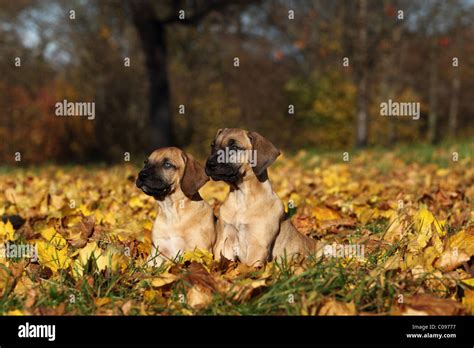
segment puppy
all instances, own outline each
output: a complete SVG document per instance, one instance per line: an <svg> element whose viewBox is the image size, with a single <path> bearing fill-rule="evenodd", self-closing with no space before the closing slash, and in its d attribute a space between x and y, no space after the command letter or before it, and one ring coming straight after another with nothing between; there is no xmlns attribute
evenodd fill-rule
<svg viewBox="0 0 474 348"><path fill-rule="evenodd" d="M144 168L140 171L135 185L146 194L155 198L158 204L158 213L153 225L152 234L153 245L148 265L154 265L159 260L173 259L180 253L198 248L211 251L216 238L213 210L208 203L202 200L198 191L209 179L205 173L204 167L189 155L174 146L156 150L146 159Z"/></svg>
<svg viewBox="0 0 474 348"><path fill-rule="evenodd" d="M226 129L218 131L215 139L211 145L211 154L206 163L206 173L214 180L221 180L230 185L230 192L220 208L220 215L217 225L217 239L214 248L214 254L217 259L221 256L233 260L238 259L244 263L258 267L271 259L285 257L291 258L296 255L306 255L314 251L316 247L315 241L299 233L285 215L283 203L273 190L267 175L267 169L280 154L279 150L270 142L258 133L239 129Z"/></svg>

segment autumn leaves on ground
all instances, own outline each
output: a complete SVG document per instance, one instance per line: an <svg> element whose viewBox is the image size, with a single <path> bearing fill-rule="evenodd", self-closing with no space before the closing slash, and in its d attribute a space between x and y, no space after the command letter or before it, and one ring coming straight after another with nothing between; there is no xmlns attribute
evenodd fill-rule
<svg viewBox="0 0 474 348"><path fill-rule="evenodd" d="M39 168L5 169L0 173L0 212L2 216L18 216L26 221L0 222L0 236L5 246L0 257L0 313L8 315L116 314L121 315L278 315L411 314L450 315L474 313L474 232L472 207L474 172L471 143L433 148L422 146L389 152L372 150L349 155L343 159L343 154L319 154L308 152L282 156L271 169L270 176L276 191L289 208L294 223L301 232L319 240L327 246L324 258L268 264L264 269L256 270L237 263L213 261L211 254L197 250L159 268L151 269L143 265L150 249L150 232L156 209L154 201L134 187L134 179L139 168L131 165L80 167L43 166ZM225 185L209 182L200 192L217 209L227 192ZM14 251L25 245L33 245L39 254L37 259L15 257ZM349 250L358 250L358 255L350 254Z"/></svg>

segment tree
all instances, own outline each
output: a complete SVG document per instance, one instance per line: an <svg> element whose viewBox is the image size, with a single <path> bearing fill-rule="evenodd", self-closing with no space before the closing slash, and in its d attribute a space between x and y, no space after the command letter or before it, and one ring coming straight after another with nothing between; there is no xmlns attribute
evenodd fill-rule
<svg viewBox="0 0 474 348"><path fill-rule="evenodd" d="M232 5L245 5L259 0L217 0L195 1L176 0L160 5L160 10L168 15L164 17L158 16L150 0L127 0L131 11L134 25L137 31L144 51L149 82L149 109L151 144L152 148L167 146L174 144L173 127L169 102L170 98L170 92L168 70L168 57L166 35L166 28L174 24L197 26L211 11L221 11Z"/></svg>
<svg viewBox="0 0 474 348"><path fill-rule="evenodd" d="M367 19L367 0L359 0L358 17L358 40L357 57L356 57L358 66L356 69L357 91L357 100L356 147L363 147L367 145L368 133L368 81L369 69L367 55L368 46Z"/></svg>

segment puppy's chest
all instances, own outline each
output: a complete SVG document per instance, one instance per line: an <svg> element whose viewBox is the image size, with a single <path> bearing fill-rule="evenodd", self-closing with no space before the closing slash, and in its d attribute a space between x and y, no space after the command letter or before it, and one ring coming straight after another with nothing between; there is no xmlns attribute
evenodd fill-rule
<svg viewBox="0 0 474 348"><path fill-rule="evenodd" d="M154 239L159 238L174 238L184 236L189 225L187 223L187 219L181 219L174 217L165 217L160 215L154 220L152 235Z"/></svg>
<svg viewBox="0 0 474 348"><path fill-rule="evenodd" d="M244 205L238 206L231 202L225 202L220 209L220 218L224 221L231 224L236 225L237 223L244 222L246 218L248 207Z"/></svg>
<svg viewBox="0 0 474 348"><path fill-rule="evenodd" d="M220 218L227 223L235 226L238 230L253 222L257 222L263 219L267 219L271 216L276 218L280 216L284 213L284 209L280 200L276 197L269 197L269 199L257 200L248 200L244 202L238 199L232 197L224 202L220 209Z"/></svg>

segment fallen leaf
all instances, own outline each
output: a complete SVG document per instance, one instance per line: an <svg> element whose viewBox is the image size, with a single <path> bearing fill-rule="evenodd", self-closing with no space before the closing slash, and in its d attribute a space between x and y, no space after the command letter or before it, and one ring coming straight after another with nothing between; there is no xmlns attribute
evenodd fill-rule
<svg viewBox="0 0 474 348"><path fill-rule="evenodd" d="M88 238L92 235L94 228L95 224L95 220L93 216L87 216L82 219L79 223L71 228L69 235L68 242L73 246L77 248L82 248L87 244Z"/></svg>
<svg viewBox="0 0 474 348"><path fill-rule="evenodd" d="M175 275L170 273L164 273L154 278L153 279L151 282L152 287L157 288L162 287L168 284L170 284L177 280L179 278Z"/></svg>
<svg viewBox="0 0 474 348"><path fill-rule="evenodd" d="M208 288L199 285L195 285L187 291L187 297L186 295L188 305L194 308L201 308L205 307L212 302L212 291Z"/></svg>
<svg viewBox="0 0 474 348"><path fill-rule="evenodd" d="M326 207L314 207L312 210L312 215L319 221L323 221L340 219L341 218L338 212Z"/></svg>
<svg viewBox="0 0 474 348"><path fill-rule="evenodd" d="M183 262L195 262L203 265L206 269L208 272L210 269L210 267L213 261L213 256L211 252L197 248L195 250L191 251L186 251L183 256Z"/></svg>
<svg viewBox="0 0 474 348"><path fill-rule="evenodd" d="M89 243L83 248L79 251L79 255L78 260L79 260L81 265L84 266L86 265L90 258L92 258L96 260L101 256L102 252L102 250L97 246L99 245L95 242L90 242L92 243Z"/></svg>
<svg viewBox="0 0 474 348"><path fill-rule="evenodd" d="M462 305L468 310L471 315L474 315L474 290L466 289L464 291L464 296L462 299Z"/></svg>
<svg viewBox="0 0 474 348"><path fill-rule="evenodd" d="M395 308L393 314L398 315L459 315L463 313L463 308L460 303L450 299L441 298L426 294L421 294L419 295L415 295L411 297L406 296L404 299L404 303L400 306Z"/></svg>
<svg viewBox="0 0 474 348"><path fill-rule="evenodd" d="M123 315L128 315L130 311L131 310L133 305L133 301L131 300L127 300L121 307L121 308Z"/></svg>
<svg viewBox="0 0 474 348"><path fill-rule="evenodd" d="M63 247L59 251L54 245L44 241L38 241L37 243L38 257L39 263L44 266L50 268L53 272L57 272L60 269L64 269L68 268L71 263L71 260L68 255L68 247Z"/></svg>
<svg viewBox="0 0 474 348"><path fill-rule="evenodd" d="M356 315L356 311L355 304L352 302L347 303L341 302L334 300L327 300L321 307L319 310L318 315L323 316L339 316Z"/></svg>
<svg viewBox="0 0 474 348"><path fill-rule="evenodd" d="M103 298L98 298L94 299L94 303L96 307L101 307L110 303L111 301L112 300L108 297L101 297Z"/></svg>
<svg viewBox="0 0 474 348"><path fill-rule="evenodd" d="M53 246L57 249L60 250L64 248L67 244L67 241L57 232L55 228L51 227L49 227L42 230L41 231L41 235L44 239L49 244Z"/></svg>
<svg viewBox="0 0 474 348"><path fill-rule="evenodd" d="M0 221L0 238L1 240L5 240L14 241L15 239L14 233L15 231L12 224L11 224L10 220L6 220L8 221L5 223L2 221Z"/></svg>
<svg viewBox="0 0 474 348"><path fill-rule="evenodd" d="M463 284L468 285L470 287L474 288L474 278L469 278L471 279L465 279L460 282L465 283Z"/></svg>

